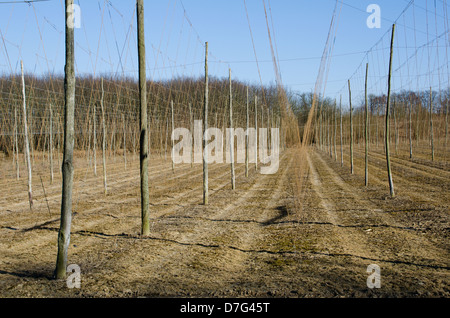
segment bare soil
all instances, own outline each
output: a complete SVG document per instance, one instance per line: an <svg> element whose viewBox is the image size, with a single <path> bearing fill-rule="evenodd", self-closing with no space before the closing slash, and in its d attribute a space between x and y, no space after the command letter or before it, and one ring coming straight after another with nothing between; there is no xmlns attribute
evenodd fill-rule
<svg viewBox="0 0 450 318"><path fill-rule="evenodd" d="M450 169L446 162L434 163L419 155L412 161L402 152L392 158L396 197L390 199L383 150L371 148L369 186L364 188L364 155L362 147L355 147L355 175L350 174L348 153L344 157L344 166L337 160L325 152L311 149L308 156L309 171L305 177L302 213L294 210L294 150L287 150L282 156L278 173L273 175L260 175L251 164L249 177L245 178L244 165L236 165L236 191L231 190L230 165L210 165L210 205L202 206L202 165L177 165L172 173L171 162L157 155L150 158L151 236L140 238L139 161L129 159L126 170L121 157L108 160L108 194L104 195L101 164L97 166L97 177L79 153L76 163L73 209L74 213L68 259L81 267L81 288L68 288L65 281L52 280L56 259L61 193L61 174L55 169L55 181L50 185L47 160L36 159L33 178L34 205L31 211L28 204L26 176L16 181L12 162L6 158L1 160L0 201L0 297L247 297L292 298L305 297L450 297L449 234ZM367 266L377 264L381 270L381 288L367 288Z"/></svg>

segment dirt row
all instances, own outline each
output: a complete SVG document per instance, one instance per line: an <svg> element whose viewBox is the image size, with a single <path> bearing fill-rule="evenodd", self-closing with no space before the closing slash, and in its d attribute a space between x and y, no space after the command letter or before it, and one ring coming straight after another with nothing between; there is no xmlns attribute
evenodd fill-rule
<svg viewBox="0 0 450 318"><path fill-rule="evenodd" d="M249 178L245 177L245 165L236 165L236 191L231 189L230 165L210 165L210 205L202 205L202 165L178 165L172 172L171 163L160 158L153 158L150 171L151 236L140 238L139 162L130 162L125 170L120 162L108 164L109 193L104 195L100 169L97 178L81 163L75 177L74 214L68 262L81 267L81 288L69 289L65 281L52 280L57 251L56 242L59 221L60 187L59 176L51 186L44 180L45 196L40 179L36 179L36 202L31 212L22 191L27 188L25 181L4 180L0 182L5 191L0 194L0 296L6 297L319 297L449 297L449 266L448 169L400 158L393 160L394 180L397 194L396 198L389 198L382 152L374 152L369 161L369 187L364 187L364 154L355 150L355 175L349 174L348 155L344 156L344 166L324 152L311 148L307 158L308 173L304 177L304 193L293 192L297 151L289 149L282 155L278 172L272 175L260 175L251 164ZM381 273L381 288L367 288L367 267L372 264L379 266ZM296 209L294 202L300 195L302 206L301 214Z"/></svg>

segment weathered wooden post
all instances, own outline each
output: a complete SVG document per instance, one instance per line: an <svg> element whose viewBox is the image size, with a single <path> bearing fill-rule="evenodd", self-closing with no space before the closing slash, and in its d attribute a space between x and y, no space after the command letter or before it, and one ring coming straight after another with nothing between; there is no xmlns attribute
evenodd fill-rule
<svg viewBox="0 0 450 318"><path fill-rule="evenodd" d="M25 157L27 166L28 176L28 193L30 209L31 210L33 205L32 192L32 177L30 155L30 147L28 135L27 119L26 100L25 83L23 67L23 62L21 61L22 82L23 104L23 118L24 128L25 150Z"/></svg>
<svg viewBox="0 0 450 318"><path fill-rule="evenodd" d="M53 117L52 106L50 103L49 108L49 117L50 115L49 122L49 141L50 161L50 176L51 184L53 184L54 177L53 162Z"/></svg>
<svg viewBox="0 0 450 318"><path fill-rule="evenodd" d="M343 125L342 121L343 117L342 112L342 94L340 97L340 141L341 159L341 164L342 168L344 164L343 157Z"/></svg>
<svg viewBox="0 0 450 318"><path fill-rule="evenodd" d="M97 119L96 116L96 103L94 103L93 112L93 152L94 170L94 176L97 176L97 164L96 151L97 145L96 124Z"/></svg>
<svg viewBox="0 0 450 318"><path fill-rule="evenodd" d="M248 177L249 175L248 167L249 161L249 134L248 136L249 128L249 102L248 85L246 88L246 128L245 143L246 147L245 154L245 176Z"/></svg>
<svg viewBox="0 0 450 318"><path fill-rule="evenodd" d="M368 184L368 146L369 142L368 138L369 119L368 102L368 69L369 65L370 64L366 63L366 67L365 86L365 128L364 132L365 144L365 185L367 188Z"/></svg>
<svg viewBox="0 0 450 318"><path fill-rule="evenodd" d="M432 106L433 102L432 93L432 89L430 86L430 95L429 100L430 98L429 105L430 125L430 129L431 147L431 156L433 162L434 160L434 147L433 128L433 121L432 119L433 115Z"/></svg>
<svg viewBox="0 0 450 318"><path fill-rule="evenodd" d="M348 80L349 97L350 111L350 158L351 174L354 174L353 157L353 120L352 111L353 113L352 104L351 89L350 84L350 80Z"/></svg>
<svg viewBox="0 0 450 318"><path fill-rule="evenodd" d="M70 237L72 214L72 204L73 174L74 170L73 163L74 135L74 120L75 98L75 83L74 60L74 33L73 14L73 0L65 0L65 21L66 25L65 32L66 49L65 80L64 91L65 89L65 107L64 130L64 149L62 169L63 178L62 191L61 216L58 238L58 250L55 274L56 279L62 279L66 277L68 248L70 243Z"/></svg>
<svg viewBox="0 0 450 318"><path fill-rule="evenodd" d="M124 154L123 152L124 160L124 165L125 171L127 168L127 155L126 138L126 129L125 116L126 115L122 114L123 132L123 148Z"/></svg>
<svg viewBox="0 0 450 318"><path fill-rule="evenodd" d="M174 129L174 104L172 99L171 101L171 126L172 132ZM174 141L171 137L171 153L172 169L173 174L174 172L174 159L173 161L174 155Z"/></svg>
<svg viewBox="0 0 450 318"><path fill-rule="evenodd" d="M189 105L190 123L190 131L193 132L194 128L193 118L192 113L192 105L190 101ZM192 146L191 148L191 168L193 167L194 157L194 151Z"/></svg>
<svg viewBox="0 0 450 318"><path fill-rule="evenodd" d="M145 41L144 18L144 0L137 0L138 48L139 72L140 113L140 175L141 197L141 232L142 236L147 236L150 234L149 211L149 197L148 174L148 152L147 101L147 89L145 51Z"/></svg>
<svg viewBox="0 0 450 318"><path fill-rule="evenodd" d="M258 99L256 95L255 96L255 169L257 172L258 166L258 126L257 109L257 103Z"/></svg>
<svg viewBox="0 0 450 318"><path fill-rule="evenodd" d="M18 141L18 137L17 112L17 108L15 105L14 112L14 126L15 152L16 158L15 162L16 166L16 177L18 181L20 178L19 156Z"/></svg>
<svg viewBox="0 0 450 318"><path fill-rule="evenodd" d="M101 103L102 121L103 132L102 135L102 152L103 172L104 190L105 196L107 193L107 183L106 162L106 125L105 120L104 99L104 94L103 77L101 80L101 98L100 105Z"/></svg>
<svg viewBox="0 0 450 318"><path fill-rule="evenodd" d="M390 193L391 197L395 197L394 187L392 177L391 166L390 162L389 141L389 123L390 105L391 83L392 68L393 54L394 37L395 31L395 24L393 24L392 29L391 43L390 50L389 75L388 73L388 87L387 100L386 113L385 136L385 149L387 166L389 186L390 188Z"/></svg>
<svg viewBox="0 0 450 318"><path fill-rule="evenodd" d="M234 154L234 133L231 133L230 140L230 151L231 171L231 180L232 190L235 190L235 175ZM229 69L229 113L230 127L230 131L234 130L233 129L233 120L232 99L232 86L231 73L231 69Z"/></svg>
<svg viewBox="0 0 450 318"><path fill-rule="evenodd" d="M203 141L203 145L202 149L203 153L203 204L208 206L208 155L206 151L206 145L205 134L208 128L208 107L209 99L208 101L209 96L208 85L208 41L205 44L205 89L204 93L203 122L203 132L202 137Z"/></svg>

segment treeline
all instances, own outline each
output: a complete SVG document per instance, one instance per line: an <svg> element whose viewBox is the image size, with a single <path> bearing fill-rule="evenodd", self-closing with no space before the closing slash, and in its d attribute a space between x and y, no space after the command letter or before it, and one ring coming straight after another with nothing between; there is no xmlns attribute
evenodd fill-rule
<svg viewBox="0 0 450 318"><path fill-rule="evenodd" d="M400 139L408 139L410 134L412 140L416 141L429 139L432 122L430 120L434 121L434 129L437 137L446 140L448 136L448 114L450 99L450 87L439 91L425 90L416 92L407 90L391 94L391 111L393 138ZM348 101L335 100L330 98L317 97L317 106L314 118L314 134L313 141L318 143L327 144L327 129L334 131L334 125L340 126L341 107L342 107L343 135L344 142L348 142L350 136L348 126L349 116ZM370 141L374 143L382 143L384 130L384 121L387 98L385 94L381 95L369 94L368 98L369 118L369 129ZM299 94L289 93L291 106L296 115L301 132L312 105L313 93L303 93ZM352 100L353 107L355 142L364 140L364 119L365 107L364 100Z"/></svg>
<svg viewBox="0 0 450 318"><path fill-rule="evenodd" d="M103 90L101 77L84 76L76 78L75 117L75 150L85 150L93 144L94 128L97 146L102 139L101 123L102 117L100 103L103 98L108 149L110 153L120 149L136 152L139 146L139 100L138 81L131 78L119 78L103 77ZM175 127L190 127L191 120L200 120L202 116L202 108L204 96L204 80L200 78L176 78L171 80L154 82L148 80L147 95L148 107L149 139L151 150L161 153L167 150L167 143L170 144L171 120L171 100L174 104ZM45 151L49 150L50 130L49 124L52 120L53 148L61 149L64 110L64 77L38 77L28 74L25 78L28 131L32 151ZM285 126L293 124L288 117L292 112L284 111L294 99L292 94L288 96L288 101L281 99L279 90L274 86L263 87L233 80L232 84L234 127L246 127L247 87L250 118L250 127L254 127L255 97L257 95L257 105L258 127L282 127L281 135L284 146L294 143L296 130ZM0 76L0 103L1 125L0 150L7 155L12 155L17 140L17 148L20 153L23 149L23 125L22 110L23 100L21 76ZM209 82L209 125L220 128L229 126L228 108L229 98L229 79L212 77ZM285 104L280 108L280 100Z"/></svg>

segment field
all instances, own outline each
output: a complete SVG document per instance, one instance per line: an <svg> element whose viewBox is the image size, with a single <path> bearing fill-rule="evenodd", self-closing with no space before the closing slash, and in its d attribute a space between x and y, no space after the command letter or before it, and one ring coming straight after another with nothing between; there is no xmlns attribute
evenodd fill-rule
<svg viewBox="0 0 450 318"><path fill-rule="evenodd" d="M149 168L151 236L140 238L140 203L139 160L129 153L127 167L120 156L108 159L108 194L104 195L100 164L97 177L86 162L84 152L77 152L75 164L72 231L68 259L69 264L77 264L81 270L81 288L68 288L65 281L52 279L56 259L61 197L61 176L56 168L54 182L50 185L48 161L37 152L33 174L34 204L31 211L28 203L26 178L16 180L10 157L1 159L0 204L0 293L3 297L270 297L276 298L317 297L450 297L449 231L450 164L444 160L429 161L426 144L411 161L405 148L392 157L393 176L396 187L396 198L390 198L383 149L371 144L369 163L369 186L364 188L364 147L358 144L354 151L355 174L349 174L347 147L344 153L344 165L316 147L309 148L307 159L308 172L305 176L301 211L295 208L293 182L297 151L289 148L281 154L279 172L272 175L260 175L251 164L249 176L245 178L244 165L236 165L236 191L231 190L229 164L214 164L209 167L210 206L202 205L202 165L176 165L173 173L171 162L158 154L151 154ZM381 287L372 289L367 286L367 267L373 263L380 267Z"/></svg>

